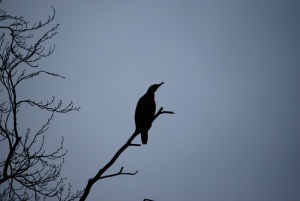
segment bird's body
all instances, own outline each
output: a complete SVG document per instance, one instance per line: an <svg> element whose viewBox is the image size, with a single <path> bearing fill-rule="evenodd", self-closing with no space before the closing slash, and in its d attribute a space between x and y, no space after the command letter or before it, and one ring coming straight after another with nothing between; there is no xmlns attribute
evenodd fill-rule
<svg viewBox="0 0 300 201"><path fill-rule="evenodd" d="M146 94L143 95L138 101L135 113L135 117L136 131L137 133L141 133L141 139L143 144L147 144L148 138L148 130L150 129L152 121L153 121L156 109L155 96L155 92L158 88L160 86L164 83L162 82L161 84L157 84L150 86Z"/></svg>

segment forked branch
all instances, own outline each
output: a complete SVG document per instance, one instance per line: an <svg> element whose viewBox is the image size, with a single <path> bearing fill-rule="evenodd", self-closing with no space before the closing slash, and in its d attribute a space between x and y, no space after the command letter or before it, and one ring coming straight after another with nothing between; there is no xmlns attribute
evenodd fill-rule
<svg viewBox="0 0 300 201"><path fill-rule="evenodd" d="M131 173L123 172L123 168L125 167L121 167L120 171L118 173L102 176L99 178L102 179L115 176L122 175L133 175L137 174L138 171L137 171L133 173Z"/></svg>

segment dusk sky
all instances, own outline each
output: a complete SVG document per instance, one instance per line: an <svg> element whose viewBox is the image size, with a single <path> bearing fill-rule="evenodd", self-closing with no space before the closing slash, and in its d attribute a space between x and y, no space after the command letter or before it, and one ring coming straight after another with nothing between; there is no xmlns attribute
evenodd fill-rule
<svg viewBox="0 0 300 201"><path fill-rule="evenodd" d="M66 114L56 114L46 135L47 146L52 150L60 145L61 136L65 137L64 148L68 150L61 176L67 178L66 182L71 183L73 192L84 188L89 178L93 177L111 158L114 154L127 140L135 130L134 113L137 101L147 90L150 85L165 82L156 93L156 105L175 112L175 115L163 114L155 121L149 133L148 144L137 147L129 147L107 173L116 173L123 166L125 172L139 172L134 176L119 176L98 181L93 187L87 200L128 201L141 201L146 198L158 201L300 201L300 32L300 1L284 0L160 0L109 1L95 0L82 1L38 0L3 0L0 7L9 14L21 16L30 21L46 20L53 12L51 6L55 8L56 18L47 28L60 24L57 35L45 45L56 45L54 54L39 62L40 69L66 76L66 80L45 75L28 81L17 91L20 99L50 100L53 96L67 104L71 101L82 109ZM19 128L25 134L27 127L37 131L51 114L31 107L25 107L20 111ZM133 143L141 143L139 135Z"/></svg>

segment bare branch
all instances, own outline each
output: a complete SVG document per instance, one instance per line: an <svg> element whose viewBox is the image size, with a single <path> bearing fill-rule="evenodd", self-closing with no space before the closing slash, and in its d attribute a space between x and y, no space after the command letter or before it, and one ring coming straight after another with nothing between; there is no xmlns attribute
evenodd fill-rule
<svg viewBox="0 0 300 201"><path fill-rule="evenodd" d="M39 75L43 73L53 76L59 77L64 79L66 78L57 74L52 73L45 71L40 71L36 72L26 75L24 75L25 71L25 69L19 77L15 85L16 87L21 81L32 78Z"/></svg>
<svg viewBox="0 0 300 201"><path fill-rule="evenodd" d="M111 175L106 176L102 176L115 162L123 152L124 151L130 146L141 146L137 144L133 144L132 142L139 133L135 132L134 132L124 145L118 150L112 158L104 167L100 169L96 175L92 178L88 180L88 182L80 199L80 201L84 201L87 197L92 187L98 180L108 177L116 176L121 175L120 173L122 173L123 167L121 169L119 173L116 173ZM163 110L162 106L157 113L155 115L152 121L153 124L153 122L159 115L164 114L174 114L174 112L170 111L163 111ZM134 175L138 172L136 171L137 172L130 174L126 174L129 175Z"/></svg>
<svg viewBox="0 0 300 201"><path fill-rule="evenodd" d="M128 146L141 146L141 144L138 144L132 143Z"/></svg>
<svg viewBox="0 0 300 201"><path fill-rule="evenodd" d="M62 100L56 102L54 97L48 101L42 101L38 102L30 99L24 100L18 100L18 95L17 86L23 83L23 81L33 78L40 75L46 75L63 78L63 76L43 70L35 70L38 66L37 62L41 59L50 56L55 49L55 45L45 48L44 43L56 36L59 23L46 31L40 36L40 29L50 24L55 19L55 10L52 6L53 12L46 21L39 21L33 24L25 21L23 17L12 16L1 10L0 11L0 20L4 25L0 26L0 60L0 94L1 98L0 107L0 140L1 146L9 148L6 152L1 153L0 170L0 183L1 185L0 200L38 200L42 197L56 197L64 201L78 199L81 195L83 191L78 191L74 194L71 193L70 186L67 188L64 183L66 178L62 178L60 174L64 161L64 157L67 153L63 146L64 138L60 141L59 146L51 151L46 150L46 133L53 118L54 113L67 113L74 110L78 111L81 108L74 106L72 102L64 106ZM19 124L23 122L19 120L18 111L23 106L22 102L52 113L45 123L34 133L28 128L26 132L19 131ZM65 198L62 192L67 192ZM30 73L26 74L28 68Z"/></svg>
<svg viewBox="0 0 300 201"><path fill-rule="evenodd" d="M133 173L124 173L123 170L124 167L121 167L120 171L117 173L108 175L102 176L99 178L102 179L112 177L120 175L133 175L137 174L138 171L137 171Z"/></svg>
<svg viewBox="0 0 300 201"><path fill-rule="evenodd" d="M21 139L21 137L18 137L13 146L11 147L8 155L4 165L3 174L2 178L0 180L0 184L5 183L3 182L8 181L6 180L12 177L10 176L8 176L8 169L10 164L15 151Z"/></svg>
<svg viewBox="0 0 300 201"><path fill-rule="evenodd" d="M36 106L40 108L40 109L44 109L49 111L51 112L62 113L66 113L74 110L79 111L80 107L74 107L73 103L71 101L66 107L62 107L62 100L59 101L56 106L52 106L55 100L55 97L53 97L51 101L47 101L46 103L41 102L43 101L38 102L30 100L23 100L19 101L16 103L18 107L23 103L26 103L32 106Z"/></svg>

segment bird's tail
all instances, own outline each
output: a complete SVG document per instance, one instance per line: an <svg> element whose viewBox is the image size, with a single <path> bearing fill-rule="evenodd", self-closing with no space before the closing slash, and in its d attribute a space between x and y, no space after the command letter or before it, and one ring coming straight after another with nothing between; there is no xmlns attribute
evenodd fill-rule
<svg viewBox="0 0 300 201"><path fill-rule="evenodd" d="M141 132L141 138L142 144L147 144L148 138L148 130L146 131Z"/></svg>

